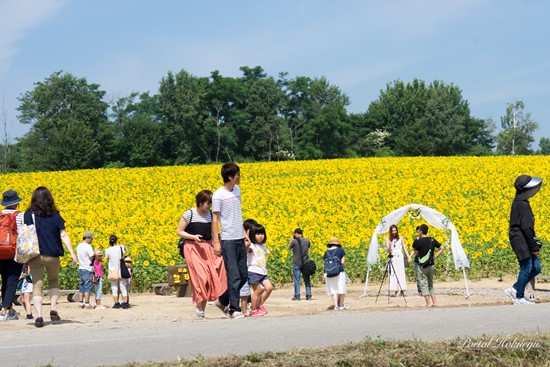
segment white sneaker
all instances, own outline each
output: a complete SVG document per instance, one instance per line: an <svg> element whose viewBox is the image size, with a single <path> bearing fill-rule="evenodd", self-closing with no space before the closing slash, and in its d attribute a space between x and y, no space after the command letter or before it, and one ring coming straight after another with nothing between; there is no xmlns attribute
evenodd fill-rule
<svg viewBox="0 0 550 367"><path fill-rule="evenodd" d="M97 305L93 308L97 310L102 310L106 309L106 307L102 305Z"/></svg>
<svg viewBox="0 0 550 367"><path fill-rule="evenodd" d="M512 287L508 288L503 291L510 297L513 302L516 302L517 298L517 291Z"/></svg>
<svg viewBox="0 0 550 367"><path fill-rule="evenodd" d="M0 322L7 321L8 319L8 312L5 313L7 314L0 314Z"/></svg>
<svg viewBox="0 0 550 367"><path fill-rule="evenodd" d="M16 311L12 309L13 312L8 312L6 313L7 317L7 320L17 320L19 319L18 315Z"/></svg>
<svg viewBox="0 0 550 367"><path fill-rule="evenodd" d="M527 304L531 305L536 303L530 301L525 298L520 298L522 299L516 299L516 304Z"/></svg>
<svg viewBox="0 0 550 367"><path fill-rule="evenodd" d="M236 311L232 312L234 313L230 313L230 318L235 319L244 318L245 316L242 312Z"/></svg>

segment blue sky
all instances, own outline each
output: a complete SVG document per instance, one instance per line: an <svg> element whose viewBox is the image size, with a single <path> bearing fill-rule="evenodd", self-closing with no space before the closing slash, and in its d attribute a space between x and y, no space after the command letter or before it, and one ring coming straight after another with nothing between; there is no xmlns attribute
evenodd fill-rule
<svg viewBox="0 0 550 367"><path fill-rule="evenodd" d="M30 126L17 123L18 97L59 69L100 85L111 101L135 91L157 93L159 80L169 71L185 70L197 76L209 76L211 71L218 70L225 76L240 76L240 66L262 66L268 74L275 77L281 72L288 72L290 77L301 75L312 77L324 76L351 98L350 112L364 112L388 82L399 79L405 82L418 78L427 81L439 80L457 85L470 105L472 116L479 118L494 118L499 128L507 103L523 100L531 118L539 123L534 148L538 148L538 138L550 136L550 49L548 45L550 2L528 0L368 1L283 0L277 1L175 1L140 1L0 0L0 107L5 107L11 140L24 134Z"/></svg>

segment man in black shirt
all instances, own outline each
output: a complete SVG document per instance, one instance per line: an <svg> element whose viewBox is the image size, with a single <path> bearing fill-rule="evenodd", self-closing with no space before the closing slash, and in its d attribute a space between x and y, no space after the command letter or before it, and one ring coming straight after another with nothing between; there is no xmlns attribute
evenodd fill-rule
<svg viewBox="0 0 550 367"><path fill-rule="evenodd" d="M428 227L426 224L419 225L418 232L419 237L413 241L413 249L419 261L420 271L417 273L421 289L421 292L425 299L427 308L436 306L436 299L433 288L434 260L440 256L444 250L444 247L436 240L430 237L427 237ZM438 251L434 256L435 248L438 248Z"/></svg>
<svg viewBox="0 0 550 367"><path fill-rule="evenodd" d="M516 304L534 304L525 298L524 292L526 284L530 282L533 278L541 272L542 266L538 257L540 249L542 245L535 235L534 227L535 219L531 208L528 199L537 193L542 185L542 178L525 175L521 175L516 180L514 184L516 191L516 195L511 208L509 230L509 237L511 245L517 257L519 263L520 269L516 283L510 288L506 289L505 292L512 300Z"/></svg>

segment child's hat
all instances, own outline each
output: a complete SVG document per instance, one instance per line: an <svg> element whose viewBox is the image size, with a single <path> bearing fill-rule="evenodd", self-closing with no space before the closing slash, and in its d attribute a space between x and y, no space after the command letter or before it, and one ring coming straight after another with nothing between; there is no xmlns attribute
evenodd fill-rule
<svg viewBox="0 0 550 367"><path fill-rule="evenodd" d="M124 262L128 262L132 263L132 259L129 257L125 257L124 260Z"/></svg>

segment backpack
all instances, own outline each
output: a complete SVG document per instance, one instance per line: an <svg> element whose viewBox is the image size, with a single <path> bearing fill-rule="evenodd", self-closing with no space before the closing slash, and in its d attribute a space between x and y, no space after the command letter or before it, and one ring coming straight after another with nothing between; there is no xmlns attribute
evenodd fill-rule
<svg viewBox="0 0 550 367"><path fill-rule="evenodd" d="M15 256L16 252L16 246L18 234L17 229L16 217L19 212L15 211L11 213L0 213L0 260L13 260Z"/></svg>
<svg viewBox="0 0 550 367"><path fill-rule="evenodd" d="M327 256L324 260L324 273L325 271L327 277L333 277L338 276L340 272L340 268L341 264L340 259L336 256L330 254L330 252L327 252Z"/></svg>

